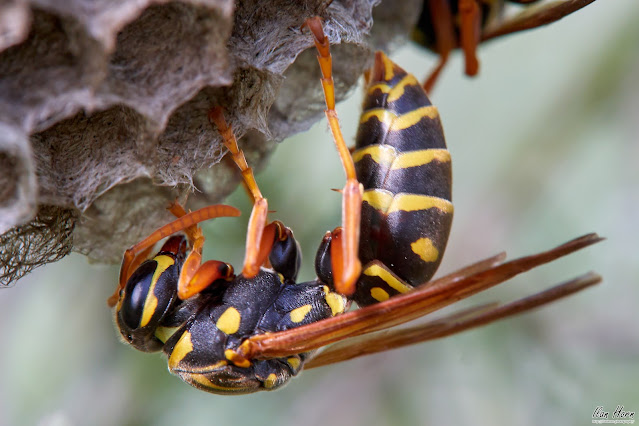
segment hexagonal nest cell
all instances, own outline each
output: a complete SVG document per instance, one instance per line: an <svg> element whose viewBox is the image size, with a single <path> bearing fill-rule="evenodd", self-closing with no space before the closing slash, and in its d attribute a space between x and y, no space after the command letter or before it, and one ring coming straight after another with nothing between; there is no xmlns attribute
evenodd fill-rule
<svg viewBox="0 0 639 426"><path fill-rule="evenodd" d="M311 33L300 28L307 18L319 15L332 45L338 98L345 97L372 59L373 48L406 38L422 2L414 0L401 5L376 5L380 0L349 0L269 1L249 0L119 1L2 0L0 10L0 285L8 285L35 267L56 260L75 250L96 261L119 262L123 250L172 217L164 208L174 198L193 208L219 202L239 184L239 175L233 165L220 161L226 152L218 132L208 123L207 114L212 106L222 106L252 167L259 169L277 141L307 129L323 116L324 103Z"/></svg>

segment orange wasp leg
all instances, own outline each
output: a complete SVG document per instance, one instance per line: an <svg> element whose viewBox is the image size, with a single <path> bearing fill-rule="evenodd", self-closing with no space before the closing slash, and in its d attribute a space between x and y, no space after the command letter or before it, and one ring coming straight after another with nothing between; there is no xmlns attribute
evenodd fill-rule
<svg viewBox="0 0 639 426"><path fill-rule="evenodd" d="M247 339L241 344L238 353L246 359L284 357L312 350L344 339L390 328L418 318L501 283L517 275L603 240L595 234L588 234L547 251L498 264L499 257L495 257L463 269L467 274L455 273L432 281L417 288L413 291L399 295L385 301L314 323L281 332L254 336ZM596 283L600 278L594 274L577 278L578 283ZM553 301L553 297L542 296L541 300L544 304ZM580 289L586 286L576 285ZM501 317L516 313L515 311ZM563 290L559 290L560 298Z"/></svg>
<svg viewBox="0 0 639 426"><path fill-rule="evenodd" d="M200 292L210 285L213 282L219 279L224 279L229 280L234 277L232 266L225 262L214 260L210 260L202 263L202 252L204 240L200 226L193 225L188 227L183 230L187 235L191 249L182 266L178 282L178 297L183 300L187 299ZM177 202L173 202L167 209L178 218L184 217L187 213L183 207Z"/></svg>
<svg viewBox="0 0 639 426"><path fill-rule="evenodd" d="M112 307L116 304L121 290L126 286L126 283L135 270L135 266L140 264L150 252L151 248L160 240L173 234L180 231L185 231L190 238L189 233L193 234L193 227L199 223L206 220L218 217L236 217L240 215L240 211L232 206L222 205L211 205L190 213L186 213L175 220L159 228L144 239L131 247L125 251L120 272L119 283L114 293L107 301L108 305ZM180 213L173 205L169 208L173 214Z"/></svg>
<svg viewBox="0 0 639 426"><path fill-rule="evenodd" d="M472 76L476 75L479 69L479 63L476 55L476 51L481 37L481 13L476 0L459 0L460 28L460 44L464 53L465 61L465 75Z"/></svg>
<svg viewBox="0 0 639 426"><path fill-rule="evenodd" d="M596 0L564 0L532 6L527 6L526 9L513 17L506 20L496 27L485 30L481 37L481 41L485 41L508 34L535 28L555 22L573 13L595 1Z"/></svg>
<svg viewBox="0 0 639 426"><path fill-rule="evenodd" d="M446 64L450 53L456 46L456 36L454 30L454 23L452 14L449 6L446 0L429 0L427 5L423 7L430 7L431 16L438 18L433 20L433 28L435 35L436 44L435 48L440 58L438 65L430 74L423 85L424 90L428 93L430 93L443 68Z"/></svg>
<svg viewBox="0 0 639 426"><path fill-rule="evenodd" d="M268 207L267 199L263 197L256 182L252 168L248 166L244 153L238 147L237 141L231 128L226 121L221 107L214 107L209 114L209 119L218 129L223 138L225 145L231 154L233 160L240 170L243 179L243 183L254 204L248 225L246 241L245 256L242 274L248 278L254 277L266 260L274 239L264 235L267 221Z"/></svg>
<svg viewBox="0 0 639 426"><path fill-rule="evenodd" d="M335 89L332 74L332 61L328 39L323 32L321 20L318 16L307 20L304 25L311 30L318 53L318 60L322 74L321 80L327 107L325 112L346 176L346 183L342 191L342 225L344 236L341 240L341 255L332 258L334 284L337 292L348 296L354 293L356 282L361 272L361 263L358 255L362 196L363 198L363 188L357 179L354 163L347 146L342 135L335 106ZM336 263L341 259L340 266Z"/></svg>

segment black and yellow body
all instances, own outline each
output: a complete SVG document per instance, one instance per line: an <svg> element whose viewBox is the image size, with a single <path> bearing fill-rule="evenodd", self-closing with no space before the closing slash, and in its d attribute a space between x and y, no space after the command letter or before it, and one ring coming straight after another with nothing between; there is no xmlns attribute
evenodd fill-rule
<svg viewBox="0 0 639 426"><path fill-rule="evenodd" d="M169 369L188 383L203 390L222 394L247 393L262 390L274 390L285 384L302 369L310 353L301 353L289 357L260 360L248 360L244 363L234 361L234 356L241 343L248 337L267 332L282 331L318 321L343 312L347 302L342 297L328 291L327 287L316 281L297 284L272 271L262 269L257 276L250 279L239 276L228 286L218 300L202 301L199 311L167 340L164 350L168 357Z"/></svg>
<svg viewBox="0 0 639 426"><path fill-rule="evenodd" d="M453 214L451 199L451 163L438 113L415 78L390 61L384 54L378 52L368 82L353 160L356 177L363 185L358 255L363 266L351 298L363 308L346 313L350 300L332 290L339 272L331 256L339 259L344 227L326 233L314 260L318 278L307 283L295 283L302 255L290 229L275 221L266 243L268 260L255 276L233 275L232 268L221 262L199 264L192 280L205 276L203 289L182 299L178 291L184 272L189 272L189 259L201 246L201 231L196 224L209 218L235 215L230 206L213 206L187 214L181 206L171 206L177 220L162 227L135 246L141 254L128 260L124 269L136 270L118 283L115 321L125 341L141 351L163 351L167 356L170 371L197 388L217 394L240 394L280 388L302 369L316 367L440 337L513 315L568 295L600 281L599 275L588 274L533 296L503 306L483 305L412 327L393 330L388 329L420 317L504 281L520 273L600 241L593 233L550 250L504 263L503 256L495 256L428 283L440 263L447 241ZM140 264L137 259L149 253L143 248L183 229L187 236L171 236L153 259ZM333 344L317 354L312 351Z"/></svg>
<svg viewBox="0 0 639 426"><path fill-rule="evenodd" d="M186 239L181 236L171 237L158 254L138 267L122 290L115 310L116 322L125 341L140 350L148 352L163 350L168 357L169 369L189 384L212 393L235 394L277 389L300 371L309 354L302 353L284 358L238 362L234 354L243 340L253 335L286 330L325 319L344 311L348 305L346 299L329 291L328 287L317 280L296 285L295 280L299 268L301 254L292 233L288 229L288 238L276 242L271 251L270 262L276 269L262 269L255 277L248 279L240 275L231 280L218 280L196 296L183 301L177 297L178 276L185 256Z"/></svg>
<svg viewBox="0 0 639 426"><path fill-rule="evenodd" d="M382 54L378 52L377 64L370 76L353 155L358 179L364 185L359 253L363 268L354 297L355 301L361 306L383 301L394 295L407 292L414 286L429 281L439 265L447 242L452 220L453 208L451 201L451 157L446 145L438 111L431 103L416 78L399 67Z"/></svg>
<svg viewBox="0 0 639 426"><path fill-rule="evenodd" d="M163 350L167 356L170 370L191 385L214 393L244 393L278 388L299 372L308 357L307 352L284 358L245 360L237 355L241 343L251 336L287 330L322 320L344 312L349 302L333 291L330 255L330 237L325 238L319 249L316 264L318 279L310 282L295 284L301 255L291 231L287 229L285 238L277 239L271 249L269 259L273 269L262 269L255 277L248 279L241 275L229 280L217 280L197 295L184 301L177 298L177 282L187 251L187 239L179 236L170 238L154 258L144 263L134 272L121 293L116 309L116 322L125 340L139 350L150 351ZM359 256L364 266L352 299L362 306L383 301L395 295L409 291L415 285L428 281L441 261L452 219L450 156L446 146L438 113L415 78L390 61L385 55L378 53L375 67L371 73L353 157L358 178L364 187L360 233Z"/></svg>

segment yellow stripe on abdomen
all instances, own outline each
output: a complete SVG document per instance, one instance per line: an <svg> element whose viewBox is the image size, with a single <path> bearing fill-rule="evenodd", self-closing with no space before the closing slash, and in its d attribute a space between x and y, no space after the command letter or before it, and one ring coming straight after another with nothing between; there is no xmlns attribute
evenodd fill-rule
<svg viewBox="0 0 639 426"><path fill-rule="evenodd" d="M431 148L427 149L403 152L399 152L397 149L390 145L375 144L367 146L357 150L352 154L353 161L356 163L360 161L368 155L376 163L382 166L390 167L391 170L395 170L426 165L433 161L437 161L443 163L447 163L451 161L450 152L444 148Z"/></svg>
<svg viewBox="0 0 639 426"><path fill-rule="evenodd" d="M388 94L386 101L389 102L394 102L401 98L404 94L406 87L414 85L419 86L418 80L412 75L408 74L400 81L394 86L392 86L385 82L381 82L374 84L369 87L367 91L368 95L374 95L375 91L379 90L383 93Z"/></svg>
<svg viewBox="0 0 639 426"><path fill-rule="evenodd" d="M446 213L453 213L454 208L452 202L438 197L415 194L401 193L395 195L392 202L388 208L387 213L388 214L399 211L409 211L426 210L432 208L436 208Z"/></svg>
<svg viewBox="0 0 639 426"><path fill-rule="evenodd" d="M404 193L394 194L388 190L378 189L367 189L363 195L363 200L376 209L383 213L388 214L399 211L409 211L426 210L432 208L436 208L446 213L453 213L454 209L452 202L438 197L416 194Z"/></svg>
<svg viewBox="0 0 639 426"><path fill-rule="evenodd" d="M377 164L384 165L392 164L399 155L398 151L391 145L386 145L376 144L374 145L370 145L359 149L353 152L352 157L354 162L356 163L362 160L365 156L369 155Z"/></svg>
<svg viewBox="0 0 639 426"><path fill-rule="evenodd" d="M384 213L388 210L389 206L392 204L394 196L391 191L380 189L369 189L364 192L362 201L365 201L374 208Z"/></svg>
<svg viewBox="0 0 639 426"><path fill-rule="evenodd" d="M422 107L399 116L387 109L383 108L378 108L369 110L363 113L360 120L360 124L365 123L373 117L375 117L382 123L384 123L389 126L389 131L397 131L406 129L416 124L423 118L429 118L434 119L440 117L436 107L432 105Z"/></svg>
<svg viewBox="0 0 639 426"><path fill-rule="evenodd" d="M379 277L387 284L392 288L400 293L405 293L413 289L412 287L406 284L400 280L389 271L378 264L377 263L373 263L364 270L363 273L368 276Z"/></svg>
<svg viewBox="0 0 639 426"><path fill-rule="evenodd" d="M391 167L391 170L401 169L420 166L427 164L435 160L442 163L451 161L450 152L446 149L437 149L433 148L431 149L427 149L407 152L403 153L394 160Z"/></svg>

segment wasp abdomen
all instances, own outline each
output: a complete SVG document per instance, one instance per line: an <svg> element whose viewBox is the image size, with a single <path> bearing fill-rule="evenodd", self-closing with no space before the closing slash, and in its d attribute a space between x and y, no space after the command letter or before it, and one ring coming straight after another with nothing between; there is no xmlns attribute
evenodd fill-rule
<svg viewBox="0 0 639 426"><path fill-rule="evenodd" d="M360 259L365 266L359 282L355 300L361 305L371 304L409 290L413 286L426 281L433 275L439 264L448 238L453 210L451 199L451 158L446 146L438 111L430 102L417 79L403 70L379 52L370 79L357 136L356 150L353 154L358 178L364 186L360 248Z"/></svg>

